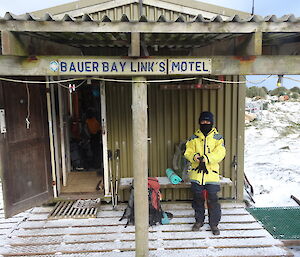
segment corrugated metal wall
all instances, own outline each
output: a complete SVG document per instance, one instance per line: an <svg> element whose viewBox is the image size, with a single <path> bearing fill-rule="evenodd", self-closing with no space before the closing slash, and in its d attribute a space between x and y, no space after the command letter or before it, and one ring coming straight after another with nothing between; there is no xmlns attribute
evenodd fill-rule
<svg viewBox="0 0 300 257"><path fill-rule="evenodd" d="M242 178L243 166L243 150L244 138L243 134L245 87L243 84L226 84L222 89L214 90L164 90L160 89L160 85L150 84L148 88L149 138L149 176L165 176L165 172L166 168L171 167L176 144L189 138L198 127L198 118L201 111L208 110L214 113L216 120L216 126L225 139L227 155L221 166L222 175L236 181L236 174L232 166L232 163L234 155L239 156L238 162L239 172L239 185L244 182ZM131 104L131 85L125 85L107 84L106 88L107 102L108 145L108 149L115 151L119 147L121 151L121 177L133 177L132 168L132 127ZM168 189L163 192L165 200L185 200L190 198L189 191L182 189L178 190ZM228 198L234 196L235 192L235 188L225 187L222 192L221 197ZM239 76L227 76L224 80L233 81L238 81ZM241 185L239 190L243 190Z"/></svg>
<svg viewBox="0 0 300 257"><path fill-rule="evenodd" d="M89 14L93 19L102 20L102 19L106 14L110 19L115 20L120 20L123 14L126 14L130 20L138 20L140 15L139 14L139 4L137 3L134 3L126 5L119 7L117 7L98 12ZM143 5L143 15L145 15L146 16L148 20L156 20L161 16L159 15L163 15L165 16L167 20L176 20L180 14L181 15L185 18L186 21L190 21L196 16L192 15L184 14L179 12L168 10L161 8L156 7L147 5Z"/></svg>

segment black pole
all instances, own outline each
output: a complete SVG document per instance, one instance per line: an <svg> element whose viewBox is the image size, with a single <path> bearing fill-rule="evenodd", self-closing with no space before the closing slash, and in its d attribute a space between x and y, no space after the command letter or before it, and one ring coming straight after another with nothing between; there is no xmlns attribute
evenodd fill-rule
<svg viewBox="0 0 300 257"><path fill-rule="evenodd" d="M252 10L251 15L254 15L254 0L252 0Z"/></svg>
<svg viewBox="0 0 300 257"><path fill-rule="evenodd" d="M300 207L300 200L293 195L291 195L291 197Z"/></svg>
<svg viewBox="0 0 300 257"><path fill-rule="evenodd" d="M143 14L143 0L139 0L139 16L140 18Z"/></svg>

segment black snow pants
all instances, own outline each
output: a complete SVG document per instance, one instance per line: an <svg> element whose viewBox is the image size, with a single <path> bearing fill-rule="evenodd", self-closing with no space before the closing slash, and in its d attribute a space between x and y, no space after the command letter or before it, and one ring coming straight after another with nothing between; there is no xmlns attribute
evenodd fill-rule
<svg viewBox="0 0 300 257"><path fill-rule="evenodd" d="M221 217L221 209L220 204L218 201L218 196L217 194L220 190L220 185L212 184L200 185L192 181L191 185L191 189L193 196L192 206L195 211L195 216L196 222L204 222L205 214L205 205L204 207L205 199L204 190L207 190L208 199L207 200L208 207L209 225L212 226L216 226L219 224Z"/></svg>

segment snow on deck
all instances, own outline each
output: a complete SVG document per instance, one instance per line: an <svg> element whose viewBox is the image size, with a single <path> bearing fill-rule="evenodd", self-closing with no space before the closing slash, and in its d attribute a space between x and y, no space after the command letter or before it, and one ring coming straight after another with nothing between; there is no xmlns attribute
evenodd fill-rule
<svg viewBox="0 0 300 257"><path fill-rule="evenodd" d="M61 256L65 257L86 256L92 257L97 256L127 257L135 255L135 239L134 226L124 227L126 221L119 221L126 205L122 204L114 211L110 205L101 205L97 218L83 219L71 219L49 220L47 218L53 207L37 207L8 219L0 218L0 256L37 256ZM186 203L164 203L163 210L172 212L174 216L169 225L158 225L149 228L149 256L172 257L189 255L189 257L198 256L293 256L283 246L282 242L273 238L245 209L243 204L231 203L222 203L222 219L219 227L221 231L221 236L214 236L211 232L207 223L199 232L192 232L191 227L194 220L191 205Z"/></svg>

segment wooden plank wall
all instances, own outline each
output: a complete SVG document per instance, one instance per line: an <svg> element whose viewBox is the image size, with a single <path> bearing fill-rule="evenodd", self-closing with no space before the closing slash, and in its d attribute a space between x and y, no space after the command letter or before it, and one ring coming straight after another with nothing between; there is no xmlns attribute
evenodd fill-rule
<svg viewBox="0 0 300 257"><path fill-rule="evenodd" d="M221 164L221 173L224 177L231 178L234 183L236 177L236 173L232 167L232 163L234 156L238 156L238 183L240 197L242 197L243 181L244 127L244 122L243 118L245 93L244 85L236 84L225 84L223 88L216 90L193 90L189 89L175 90L161 90L159 84L150 84L148 87L148 109L149 121L148 131L149 139L148 143L149 157L149 176L165 176L165 172L166 168L173 168L172 161L176 145L181 141L187 140L194 132L199 127L198 122L198 118L201 111L209 110L214 113L217 127L219 132L224 136L227 152L226 158ZM108 148L114 151L118 148L121 148L120 168L122 177L133 177L132 168L132 126L131 103L131 86L125 85L107 84L107 102ZM189 190L183 189L168 189L163 191L164 200L185 200L190 199L190 194ZM235 187L225 187L220 195L222 198L230 198L235 195ZM227 76L223 79L230 81L239 81L239 76ZM113 161L112 169L115 169L115 161Z"/></svg>

